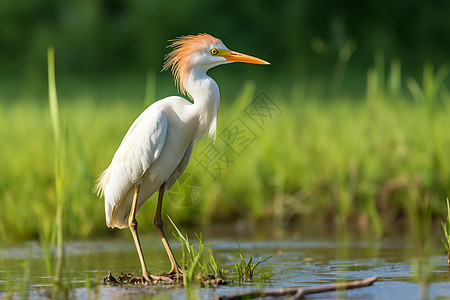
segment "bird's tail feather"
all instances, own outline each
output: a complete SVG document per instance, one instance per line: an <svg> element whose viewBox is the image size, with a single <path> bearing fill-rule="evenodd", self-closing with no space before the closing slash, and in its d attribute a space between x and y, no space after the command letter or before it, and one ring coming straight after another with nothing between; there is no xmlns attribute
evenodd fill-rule
<svg viewBox="0 0 450 300"><path fill-rule="evenodd" d="M98 178L96 182L96 184L93 189L93 192L99 196L99 197L103 197L104 195L105 188L107 185L110 179L111 174L110 176L109 168L106 169L106 170L102 172L102 173Z"/></svg>

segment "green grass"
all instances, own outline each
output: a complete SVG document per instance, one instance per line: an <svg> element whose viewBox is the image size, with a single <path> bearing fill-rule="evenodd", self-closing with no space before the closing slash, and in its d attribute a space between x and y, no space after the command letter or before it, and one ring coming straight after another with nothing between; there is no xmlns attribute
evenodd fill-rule
<svg viewBox="0 0 450 300"><path fill-rule="evenodd" d="M197 246L189 240L188 235L181 232L169 216L168 217L175 229L174 236L180 242L182 255L183 286L188 288L194 283L204 283L211 279L220 279L225 280L225 272L223 268L219 266L212 252L208 247L211 247L212 245L205 244L203 239L202 234L196 234L198 244ZM240 261L235 262L234 266L237 273L239 282L252 281L255 274L255 271L258 266L268 260L271 256L265 258L253 264L253 257L250 256L248 260L246 260L242 249L238 243ZM275 273L261 273L260 275L261 281L268 281Z"/></svg>
<svg viewBox="0 0 450 300"><path fill-rule="evenodd" d="M261 260L256 263L253 263L253 259L252 255L247 261L243 252L238 242L238 246L240 254L240 262L235 262L235 269L237 272L239 280L239 282L250 281L252 281L255 273L255 269L262 263L268 260L271 256L269 256ZM261 276L262 280L264 281L268 279L274 275L273 273L269 274L262 273Z"/></svg>
<svg viewBox="0 0 450 300"><path fill-rule="evenodd" d="M448 264L450 267L450 206L448 198L447 199L447 215L445 221L442 222L442 226L444 231L444 238L442 239L442 243L443 243L447 251L448 257Z"/></svg>
<svg viewBox="0 0 450 300"><path fill-rule="evenodd" d="M399 63L394 63L388 80L375 68L369 71L367 96L359 98L340 97L324 100L297 84L287 90L267 89L267 95L283 112L275 115L260 128L246 113L246 108L258 93L251 81L244 84L237 99L222 99L216 142L211 146L211 139L198 143L194 150L190 164L179 182L165 198L164 209L178 224L206 225L216 222L244 220L273 222L276 229L283 229L300 218L325 223L355 223L382 236L398 220L412 220L417 212L409 207L421 208L422 199L429 199L431 218L441 219L446 197L450 190L450 148L449 113L450 95L442 82L446 69L440 69L434 77L428 66L424 72L424 85L409 83L410 89L423 91L423 101L417 92L399 91L399 79L391 78L399 75ZM59 195L55 191L54 169L55 159L51 117L47 107L39 99L28 96L13 100L0 98L0 137L3 142L0 146L0 239L5 240L38 238L39 228L52 228ZM59 93L59 112L65 124L67 138L64 193L65 201L63 227L68 237L85 237L112 232L105 225L103 201L92 194L92 188L98 175L107 167L126 130L142 110L148 99L115 97L99 100L88 94L72 94L67 98ZM236 118L251 130L256 138L244 150L239 140L227 146L222 132L236 124ZM143 232L152 229L155 202L153 197L137 215ZM221 159L210 164L206 173L199 162L210 149L217 150ZM155 95L154 78L150 76L147 96ZM228 159L228 165L220 172L217 166L224 163L224 158Z"/></svg>
<svg viewBox="0 0 450 300"><path fill-rule="evenodd" d="M60 283L64 259L64 228L63 223L64 213L64 209L66 202L66 172L67 174L66 166L67 158L66 154L67 146L67 139L66 135L63 131L59 114L59 108L57 94L55 75L55 53L54 48L48 48L48 70L49 92L49 102L50 114L54 140L54 167L55 171L54 178L54 185L56 204L55 226L53 227L55 232L57 250L55 270L55 279L56 283ZM52 253L55 245L47 237L47 243L50 247L45 247L43 242L44 238L40 238L44 254L49 248ZM47 252L44 256L48 270L50 265L48 262L49 256Z"/></svg>
<svg viewBox="0 0 450 300"><path fill-rule="evenodd" d="M183 234L178 228L173 221L169 218L176 231L174 234L175 238L180 242L182 253L183 286L188 287L195 282L201 282L206 280L219 278L224 279L224 271L218 264L208 246L212 245L205 244L201 234L196 234L198 242L198 247L196 248L193 242L190 242L187 234Z"/></svg>

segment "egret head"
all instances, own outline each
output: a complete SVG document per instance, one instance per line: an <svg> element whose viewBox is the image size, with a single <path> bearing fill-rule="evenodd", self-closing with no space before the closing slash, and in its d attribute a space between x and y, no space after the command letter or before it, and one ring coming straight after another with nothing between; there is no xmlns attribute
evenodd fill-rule
<svg viewBox="0 0 450 300"><path fill-rule="evenodd" d="M234 62L243 62L257 64L270 64L261 59L230 50L224 45L222 41L208 34L203 34L183 36L172 41L171 47L173 51L166 55L163 70L171 69L177 85L181 92L186 92L184 83L190 72L196 69L205 72L211 68L219 65Z"/></svg>

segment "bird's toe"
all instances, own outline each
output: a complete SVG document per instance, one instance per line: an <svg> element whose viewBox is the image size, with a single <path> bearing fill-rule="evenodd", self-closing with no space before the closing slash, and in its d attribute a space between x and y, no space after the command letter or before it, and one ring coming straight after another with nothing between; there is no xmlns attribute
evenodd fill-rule
<svg viewBox="0 0 450 300"><path fill-rule="evenodd" d="M178 266L173 268L169 271L168 275L173 275L180 276L180 278L183 274L183 273L182 269Z"/></svg>

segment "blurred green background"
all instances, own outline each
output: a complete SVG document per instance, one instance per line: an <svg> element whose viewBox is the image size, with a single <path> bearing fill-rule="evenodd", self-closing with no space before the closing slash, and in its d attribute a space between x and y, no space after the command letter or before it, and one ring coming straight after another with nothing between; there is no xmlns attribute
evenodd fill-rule
<svg viewBox="0 0 450 300"><path fill-rule="evenodd" d="M160 72L170 39L183 35L207 32L221 39L229 48L271 61L270 67L243 65L224 66L209 71L221 88L222 102L218 132L230 125L238 115L254 132L257 139L238 156L219 138L215 145L234 160L227 169L210 176L197 164L192 161L175 192L165 204L165 212L180 224L205 225L222 222L272 223L282 231L288 228L301 231L300 222L315 219L327 229L339 224L352 224L380 235L388 233L396 222L400 221L412 227L424 214L437 221L444 216L445 201L450 189L448 59L450 51L450 2L446 1L250 1L127 1L114 0L108 1L23 1L1 0L0 5L0 136L2 140L0 182L0 238L7 240L33 238L50 230L54 223L56 200L54 188L54 155L50 116L48 111L47 48L54 45L56 56L56 81L68 158L64 162L65 214L65 230L70 237L83 237L115 232L105 227L103 204L91 191L98 174L106 168L128 127L144 108L155 100L177 93L170 72ZM263 129L255 125L246 110L262 91L266 92L270 103L276 103L281 113L271 118ZM154 205L154 200L138 216L143 231L152 229ZM207 141L199 144L194 151L193 158L198 157L211 143Z"/></svg>
<svg viewBox="0 0 450 300"><path fill-rule="evenodd" d="M225 2L198 0L174 3L161 1L122 1L118 0L104 1L21 1L3 0L0 4L0 74L3 80L35 81L39 77L45 78L46 63L45 54L48 46L53 45L57 52L57 70L60 80L69 75L83 78L134 75L142 79L147 70L160 70L167 51L168 39L183 35L207 32L222 39L228 47L261 56L273 63L269 72L261 72L253 68L228 68L222 72L253 72L270 79L275 84L331 80L338 59L348 60L347 77L342 79L348 88L363 92L365 83L364 74L372 64L375 52L383 53L388 63L394 57L401 59L404 76L419 76L424 63L430 62L437 67L447 63L450 46L450 4L446 1L333 1L329 0L313 1L229 1Z"/></svg>

